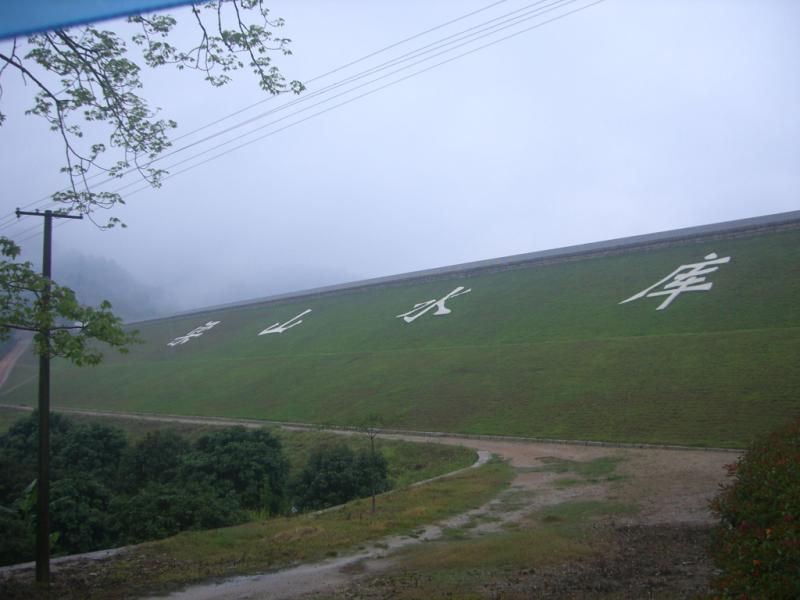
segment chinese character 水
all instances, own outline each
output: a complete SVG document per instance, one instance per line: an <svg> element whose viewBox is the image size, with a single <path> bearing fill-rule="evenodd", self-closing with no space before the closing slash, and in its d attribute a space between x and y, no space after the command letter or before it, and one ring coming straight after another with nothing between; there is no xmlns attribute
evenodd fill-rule
<svg viewBox="0 0 800 600"><path fill-rule="evenodd" d="M445 306L446 301L457 296L471 292L471 289L466 289L462 286L459 286L440 299L432 299L415 305L413 309L405 313L396 316L396 318L402 318L406 323L410 323L435 307L437 312L432 313L436 316L450 314L452 311Z"/></svg>

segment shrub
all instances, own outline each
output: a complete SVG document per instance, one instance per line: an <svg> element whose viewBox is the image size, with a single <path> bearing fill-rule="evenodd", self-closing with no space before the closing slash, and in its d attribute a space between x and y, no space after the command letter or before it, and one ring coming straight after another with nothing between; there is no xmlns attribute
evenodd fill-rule
<svg viewBox="0 0 800 600"><path fill-rule="evenodd" d="M191 450L191 445L187 439L174 430L159 430L147 433L144 438L128 449L122 462L121 471L124 477L120 483L130 493L154 483L168 483L174 481L179 477L184 457Z"/></svg>
<svg viewBox="0 0 800 600"><path fill-rule="evenodd" d="M50 520L50 531L59 534L53 551L59 554L69 554L85 552L110 547L116 541L108 534L107 509L112 493L103 483L88 476L80 476L72 478L64 478L54 481L51 487Z"/></svg>
<svg viewBox="0 0 800 600"><path fill-rule="evenodd" d="M172 431L153 432L131 447L121 430L97 424L77 424L54 412L50 417L52 467L50 513L55 553L72 553L165 537L184 530L218 527L240 523L248 518L247 509L277 515L286 505L285 490L288 470L279 439L265 430L246 430L240 427L217 430L202 437L194 444ZM0 439L0 564L26 561L33 557L35 513L31 482L36 476L38 444L38 419L35 413L14 424Z"/></svg>
<svg viewBox="0 0 800 600"><path fill-rule="evenodd" d="M9 512L0 510L0 547L0 566L30 560L34 557L35 545L35 534L32 525L27 521Z"/></svg>
<svg viewBox="0 0 800 600"><path fill-rule="evenodd" d="M128 445L124 432L117 428L95 423L74 425L66 433L53 437L54 444L51 463L53 481L65 477L90 477L109 485L116 479L120 462Z"/></svg>
<svg viewBox="0 0 800 600"><path fill-rule="evenodd" d="M717 597L747 599L751 598L790 599L800 598L800 418L789 425L773 433L767 438L754 444L735 464L728 466L729 474L735 480L724 487L711 504L712 511L721 519L715 530L711 555L722 573L713 583Z"/></svg>
<svg viewBox="0 0 800 600"><path fill-rule="evenodd" d="M347 445L339 443L332 445L319 447L311 453L309 460L295 483L295 502L298 509L303 510L321 509L344 503L355 498L367 496L373 491L379 493L389 489L386 460L378 452L373 456L365 450L356 455Z"/></svg>
<svg viewBox="0 0 800 600"><path fill-rule="evenodd" d="M240 507L235 497L231 495L219 495L214 488L199 483L190 484L154 484L129 497L120 496L112 499L109 506L110 526L118 543L128 544L168 537L181 531L214 528L232 525L244 522L247 518L247 514Z"/></svg>
<svg viewBox="0 0 800 600"><path fill-rule="evenodd" d="M185 456L183 476L185 480L209 486L220 491L230 488L243 508L277 515L283 507L284 489L288 475L288 464L283 455L280 440L265 429L248 430L243 427L231 427L212 432L198 439L192 451Z"/></svg>

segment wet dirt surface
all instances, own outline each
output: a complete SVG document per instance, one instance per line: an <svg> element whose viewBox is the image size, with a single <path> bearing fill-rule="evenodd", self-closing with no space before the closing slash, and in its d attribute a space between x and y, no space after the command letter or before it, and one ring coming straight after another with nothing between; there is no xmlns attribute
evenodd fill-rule
<svg viewBox="0 0 800 600"><path fill-rule="evenodd" d="M479 596L487 598L691 598L704 592L714 569L704 551L712 523L707 504L724 478L724 466L736 460L736 453L658 449L639 449L497 442L486 442L480 447L508 459L518 472L511 489L485 507L500 520L471 529L471 536L494 532L510 521L519 520L541 509L571 501L611 501L638 507L635 513L601 521L594 533L604 546L603 554L568 561L559 565L501 573L480 585ZM379 561L360 561L347 585L336 579L320 582L315 598L345 598L360 599L422 597L430 593L430 576L405 569L402 559ZM587 462L606 457L620 458L615 472L622 477L612 482L592 483L561 488L553 483L560 478L568 476L534 470L555 459ZM309 597L304 594L267 595L263 598L290 598ZM504 496L516 495L517 502L504 503ZM496 508L510 503L511 509Z"/></svg>
<svg viewBox="0 0 800 600"><path fill-rule="evenodd" d="M576 598L597 597L612 598L689 597L704 585L712 571L702 548L712 521L707 505L725 476L724 466L736 460L737 453L718 451L628 448L476 439L454 436L381 435L381 437L468 446L486 455L497 454L518 470L509 490L477 510L428 526L418 536L389 538L371 547L339 558L261 575L242 577L192 587L169 597L176 598L218 599L330 597L355 598L392 598L399 580L407 591L414 589L416 573L398 574L397 551L410 545L439 538L445 528L462 526L468 522L480 522L471 529L473 535L492 533L543 508L571 501L609 501L638 507L637 512L602 522L598 532L609 550L600 557L585 558L554 567L505 574L500 579L486 582L481 596L489 598ZM570 475L541 469L556 460L583 463L606 458L616 459L615 480L601 478L583 481L580 485L560 486L553 482ZM158 417L159 420L197 423L197 417ZM218 424L231 425L230 420L218 420ZM481 521L483 515L491 515L491 520ZM382 580L384 572L393 576Z"/></svg>
<svg viewBox="0 0 800 600"><path fill-rule="evenodd" d="M610 500L639 507L637 514L618 518L602 532L613 551L601 560L578 561L563 568L512 576L506 581L493 582L486 591L489 597L528 597L541 594L545 597L582 598L608 592L613 597L646 598L665 586L674 592L675 585L662 582L664 572L677 581L686 581L687 590L702 587L711 570L703 551L705 537L712 521L707 505L724 477L724 466L735 460L735 453L662 449L639 449L481 440L453 436L435 438L440 443L463 445L504 458L519 471L510 489L481 508L425 528L424 533L414 538L391 538L383 541L383 547L320 563L250 578L240 578L210 585L192 587L170 598L233 600L256 598L285 599L337 593L356 598L368 593L373 584L367 583L383 572L397 567L393 553L412 544L438 539L446 528L459 527L486 514L492 514L493 521L479 524L471 529L473 536L500 531L508 522L522 519L534 511L565 502ZM620 458L616 471L623 477L618 481L559 488L552 483L564 475L536 470L555 460L586 462L606 457ZM692 555L690 577L680 568L683 561L671 558ZM412 441L432 441L427 436L386 436Z"/></svg>

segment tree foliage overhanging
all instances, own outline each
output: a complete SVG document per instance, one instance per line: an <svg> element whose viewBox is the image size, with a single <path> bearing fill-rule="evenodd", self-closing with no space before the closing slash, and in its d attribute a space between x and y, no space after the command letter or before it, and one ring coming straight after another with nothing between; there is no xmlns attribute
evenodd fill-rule
<svg viewBox="0 0 800 600"><path fill-rule="evenodd" d="M142 67L156 68L172 66L180 70L196 70L211 85L217 87L227 84L235 71L250 68L263 92L273 95L288 92L300 93L305 87L298 80L288 81L273 63L272 54L290 55L290 39L274 34L285 24L281 18L272 18L261 0L220 0L192 4L183 30L191 34L193 41L182 47L173 42L179 27L176 17L161 13L128 17L128 26L114 31L91 25L43 32L12 41L9 50L0 52L0 98L5 75L15 72L36 90L32 105L25 113L43 118L59 137L64 150L64 163L60 170L66 175L68 185L51 196L64 209L90 215L98 208L108 209L125 202L119 192L95 190L92 181L94 175L105 175L110 181L132 173L156 188L168 172L153 163L171 146L170 133L178 124L172 119L161 117L142 94ZM104 228L122 224L118 217L110 217ZM0 112L0 125L7 116Z"/></svg>
<svg viewBox="0 0 800 600"><path fill-rule="evenodd" d="M195 37L185 48L176 44L178 20L169 14L131 15L122 33L90 25L47 31L14 39L0 51L0 98L12 72L36 92L26 114L42 118L59 137L64 153L65 186L50 197L60 213L74 211L87 216L100 227L125 226L117 216L110 216L104 225L94 220L94 212L124 204L122 194L102 187L128 174L157 188L168 172L155 164L171 146L170 133L178 124L172 119L161 117L142 93L142 67L157 68L170 65L180 70L196 70L212 87L227 85L235 71L250 68L263 91L272 95L288 92L300 93L304 88L300 81L287 81L271 59L274 54L290 54L289 39L273 33L285 24L281 18L272 18L261 0L221 0L191 4L187 21ZM20 249L11 239L0 238L0 250L4 258L0 264L0 341L7 338L11 329L35 331L36 351L40 356L62 356L78 364L97 364L103 355L89 341L94 339L124 350L136 337L121 328L107 301L94 308L79 305L73 291L38 276L28 262L16 262ZM47 285L51 287L49 306L41 301ZM0 126L7 116L0 111Z"/></svg>
<svg viewBox="0 0 800 600"><path fill-rule="evenodd" d="M110 303L104 301L96 308L80 304L71 288L61 286L37 273L30 262L17 260L21 249L9 239L0 237L0 340L8 339L12 329L34 332L35 351L39 356L64 357L78 365L97 364L102 358L101 348L92 341L102 342L123 352L127 352L128 346L138 341L137 331L123 329L121 319L112 313Z"/></svg>

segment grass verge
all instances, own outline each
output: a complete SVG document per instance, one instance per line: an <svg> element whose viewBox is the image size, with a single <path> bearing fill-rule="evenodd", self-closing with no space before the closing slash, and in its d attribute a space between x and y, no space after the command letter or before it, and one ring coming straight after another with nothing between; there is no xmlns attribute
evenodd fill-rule
<svg viewBox="0 0 800 600"><path fill-rule="evenodd" d="M486 585L526 575L541 567L570 561L604 551L603 537L596 534L592 525L604 517L631 513L633 509L628 505L604 502L570 502L536 512L512 530L478 537L464 537L463 532L451 532L440 541L413 547L406 551L398 561L399 565L393 572L365 584L369 588L392 589L392 598L405 599L430 597L484 598Z"/></svg>
<svg viewBox="0 0 800 600"><path fill-rule="evenodd" d="M481 506L508 485L514 474L513 469L496 458L484 466L418 487L402 489L378 498L377 513L370 513L368 499L350 502L341 510L315 515L273 519L234 527L200 532L187 532L165 540L141 545L125 556L92 565L88 571L78 565L57 573L50 591L37 590L31 583L19 580L0 583L0 594L5 598L93 598L118 599L171 589L200 581L285 567L304 562L313 562L369 544L376 544L387 535L410 534L421 526Z"/></svg>
<svg viewBox="0 0 800 600"><path fill-rule="evenodd" d="M554 483L555 487L569 487L574 485L589 484L614 481L624 479L624 475L614 473L618 464L626 459L620 456L608 456L586 461L577 461L549 457L541 459L545 466L532 468L531 472L549 472L557 474L573 474L579 477L568 477L556 479Z"/></svg>
<svg viewBox="0 0 800 600"><path fill-rule="evenodd" d="M476 452L465 447L431 443L415 443L396 440L386 440L378 438L375 445L387 460L390 479L394 488L402 487L472 465L476 459ZM365 435L345 435L317 430L306 431L286 430L276 427L266 427L280 439L292 473L297 473L307 464L310 453L320 445L345 443L355 451L368 448L369 443ZM171 429L193 441L219 428L219 425L195 423L168 422L113 416L86 415L74 413L65 413L68 418L77 423L97 423L122 429L131 442L137 442L150 432ZM0 408L0 435L4 434L17 421L28 417L30 413L25 410Z"/></svg>

